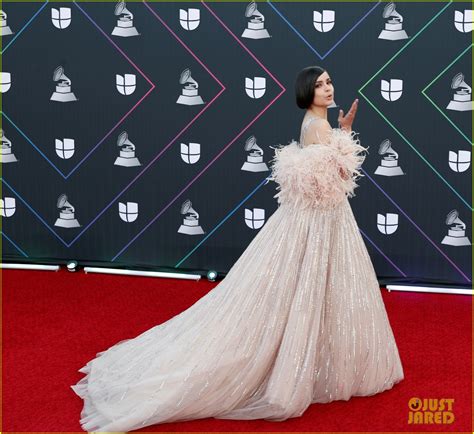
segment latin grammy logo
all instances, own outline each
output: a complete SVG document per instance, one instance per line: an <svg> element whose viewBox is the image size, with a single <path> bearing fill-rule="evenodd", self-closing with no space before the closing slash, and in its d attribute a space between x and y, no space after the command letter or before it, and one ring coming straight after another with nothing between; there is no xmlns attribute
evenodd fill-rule
<svg viewBox="0 0 474 434"><path fill-rule="evenodd" d="M241 170L252 172L261 172L269 170L267 164L263 160L263 151L257 144L256 138L252 135L253 136L248 137L245 143L244 148L247 153L248 153L246 161L241 168Z"/></svg>
<svg viewBox="0 0 474 434"><path fill-rule="evenodd" d="M386 213L385 215L378 213L377 216L377 228L382 234L389 235L393 234L398 228L399 216L395 213Z"/></svg>
<svg viewBox="0 0 474 434"><path fill-rule="evenodd" d="M182 143L180 145L180 152L181 158L185 163L190 164L194 164L200 160L201 152L201 145L198 143L190 142L189 145Z"/></svg>
<svg viewBox="0 0 474 434"><path fill-rule="evenodd" d="M473 10L465 10L462 12L455 9L454 18L454 24L456 29L462 33L472 32L473 28L474 21L474 17Z"/></svg>
<svg viewBox="0 0 474 434"><path fill-rule="evenodd" d="M134 26L133 21L133 15L127 8L124 0L120 0L116 5L115 9L114 14L119 17L117 21L116 25L112 32L112 35L122 37L129 37L136 36L140 35Z"/></svg>
<svg viewBox="0 0 474 434"><path fill-rule="evenodd" d="M380 144L378 151L378 155L384 156L381 161L374 174L384 176L395 176L404 175L404 173L398 164L398 154L392 147L390 140L386 139Z"/></svg>
<svg viewBox="0 0 474 434"><path fill-rule="evenodd" d="M74 94L71 90L71 81L64 73L64 69L62 66L58 66L55 70L53 74L53 81L57 82L55 91L51 96L50 100L60 102L72 102L78 100Z"/></svg>
<svg viewBox="0 0 474 434"><path fill-rule="evenodd" d="M182 28L188 31L191 31L197 29L200 23L200 9L194 8L188 8L187 10L183 9L179 9L179 22Z"/></svg>
<svg viewBox="0 0 474 434"><path fill-rule="evenodd" d="M138 217L138 203L134 202L129 202L125 203L119 202L119 217L120 217L122 221L129 223L136 221Z"/></svg>
<svg viewBox="0 0 474 434"><path fill-rule="evenodd" d="M11 73L7 72L1 72L0 75L0 93L6 93L11 88L12 82L12 77Z"/></svg>
<svg viewBox="0 0 474 434"><path fill-rule="evenodd" d="M394 2L390 2L385 6L382 14L384 19L386 19L385 28L381 32L377 39L392 40L390 41L407 39L408 37L407 32L402 28L403 16L396 11L396 6Z"/></svg>
<svg viewBox="0 0 474 434"><path fill-rule="evenodd" d="M335 24L335 10L323 10L322 13L318 11L313 11L313 25L315 29L319 32L324 33L328 32L334 28Z"/></svg>
<svg viewBox="0 0 474 434"><path fill-rule="evenodd" d="M51 16L52 24L58 29L62 30L67 28L71 24L71 20L72 16L71 8L67 7L62 7L59 10L55 8L51 8Z"/></svg>
<svg viewBox="0 0 474 434"><path fill-rule="evenodd" d="M443 239L441 243L446 245L457 246L455 247L463 246L467 246L471 245L469 240L465 233L466 226L465 223L460 220L458 211L455 209L448 213L445 223L449 226L448 233Z"/></svg>
<svg viewBox="0 0 474 434"><path fill-rule="evenodd" d="M0 10L0 36L6 36L11 35L14 33L7 24L7 14L2 10Z"/></svg>
<svg viewBox="0 0 474 434"><path fill-rule="evenodd" d="M1 216L7 218L11 217L15 214L16 208L16 199L13 197L5 197L4 199L0 199L0 212Z"/></svg>
<svg viewBox="0 0 474 434"><path fill-rule="evenodd" d="M460 72L454 76L451 83L451 89L456 89L456 91L453 95L452 99L446 108L450 110L461 111L472 111L473 109L472 92L472 88L465 83L463 74Z"/></svg>
<svg viewBox="0 0 474 434"><path fill-rule="evenodd" d="M190 69L186 68L180 75L179 82L183 87L180 95L176 102L177 104L190 105L196 105L205 104L198 92L199 85L197 81L192 78Z"/></svg>
<svg viewBox="0 0 474 434"><path fill-rule="evenodd" d="M60 216L56 221L54 225L55 226L66 228L73 228L81 226L77 220L74 215L75 209L68 201L66 194L61 194L57 201L57 208L60 209Z"/></svg>
<svg viewBox="0 0 474 434"><path fill-rule="evenodd" d="M402 96L403 90L403 80L399 79L390 79L390 81L381 80L381 94L384 99L392 102L398 100Z"/></svg>
<svg viewBox="0 0 474 434"><path fill-rule="evenodd" d="M247 23L247 27L242 34L241 37L245 38L254 39L262 39L271 37L264 25L265 18L263 14L258 11L257 4L253 1L247 5L245 13L245 17L249 19Z"/></svg>
<svg viewBox="0 0 474 434"><path fill-rule="evenodd" d="M118 137L117 142L117 146L120 147L120 152L114 163L116 165L126 167L131 167L142 166L138 159L135 155L135 145L129 140L127 131L123 131Z"/></svg>
<svg viewBox="0 0 474 434"><path fill-rule="evenodd" d="M75 140L71 138L64 138L63 140L59 139L55 139L55 149L56 153L60 158L64 159L68 159L72 157L74 155L75 151Z"/></svg>
<svg viewBox="0 0 474 434"><path fill-rule="evenodd" d="M245 211L245 222L247 226L248 227L252 229L259 229L264 226L265 220L265 209L258 208L254 208L251 210L246 208Z"/></svg>
<svg viewBox="0 0 474 434"><path fill-rule="evenodd" d="M249 97L253 99L257 99L262 98L266 91L266 77L255 77L252 79L245 76L245 89L246 93Z"/></svg>
<svg viewBox="0 0 474 434"><path fill-rule="evenodd" d="M188 198L182 205L180 213L185 216L181 225L177 232L188 235L199 235L205 233L199 224L199 215L192 207L192 203Z"/></svg>
<svg viewBox="0 0 474 434"><path fill-rule="evenodd" d="M12 152L12 146L11 142L5 135L3 129L0 129L0 140L1 144L0 157L0 164L18 162L17 158L15 156Z"/></svg>

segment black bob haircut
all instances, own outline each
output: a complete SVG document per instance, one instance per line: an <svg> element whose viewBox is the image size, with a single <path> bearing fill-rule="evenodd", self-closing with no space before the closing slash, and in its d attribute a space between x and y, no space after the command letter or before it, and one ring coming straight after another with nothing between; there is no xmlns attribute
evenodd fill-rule
<svg viewBox="0 0 474 434"><path fill-rule="evenodd" d="M296 103L300 109L306 109L310 107L313 101L314 97L314 90L315 84L319 76L325 72L326 70L319 66L310 66L305 68L299 72L296 78L295 85L295 89Z"/></svg>

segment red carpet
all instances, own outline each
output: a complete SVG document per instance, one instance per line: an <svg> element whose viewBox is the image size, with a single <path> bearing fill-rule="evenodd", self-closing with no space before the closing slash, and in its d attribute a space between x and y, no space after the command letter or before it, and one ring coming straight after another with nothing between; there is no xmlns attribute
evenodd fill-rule
<svg viewBox="0 0 474 434"><path fill-rule="evenodd" d="M68 387L84 376L76 371L101 351L121 340L133 337L183 311L214 287L216 283L183 281L179 280L76 273L2 270L3 291L3 431L82 431L78 422L83 401ZM388 292L384 289L382 293L399 349L405 373L405 380L389 391L370 397L357 397L345 402L311 405L303 416L282 422L217 420L212 418L186 422L155 425L141 431L196 431L219 432L225 431L336 432L407 431L472 432L472 358L471 297L463 296ZM411 397L428 398L453 398L455 421L451 424L408 424L408 402Z"/></svg>

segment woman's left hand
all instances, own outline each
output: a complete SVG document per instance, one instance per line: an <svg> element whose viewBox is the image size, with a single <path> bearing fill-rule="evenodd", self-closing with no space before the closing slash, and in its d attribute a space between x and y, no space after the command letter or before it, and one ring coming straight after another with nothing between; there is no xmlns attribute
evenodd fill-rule
<svg viewBox="0 0 474 434"><path fill-rule="evenodd" d="M343 109L339 110L339 115L338 120L340 128L347 131L347 132L351 132L352 128L352 123L353 123L358 106L358 99L356 99L353 103L347 114L344 117L344 114Z"/></svg>

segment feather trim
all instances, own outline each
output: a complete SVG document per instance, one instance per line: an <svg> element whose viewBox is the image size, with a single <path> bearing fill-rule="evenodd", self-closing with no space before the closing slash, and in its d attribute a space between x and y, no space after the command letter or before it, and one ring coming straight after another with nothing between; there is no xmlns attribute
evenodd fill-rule
<svg viewBox="0 0 474 434"><path fill-rule="evenodd" d="M311 207L317 207L323 209L332 209L339 205L345 197L355 197L354 191L357 186L356 180L364 175L360 172L360 168L366 156L360 153L369 149L360 145L360 140L354 138L355 132L349 133L341 129L333 129L327 144L310 144L302 148L297 141L293 140L287 145L274 148L275 154L271 161L272 167L272 172L269 178L277 183L279 192L274 196L279 204L287 202L296 203L304 208Z"/></svg>

